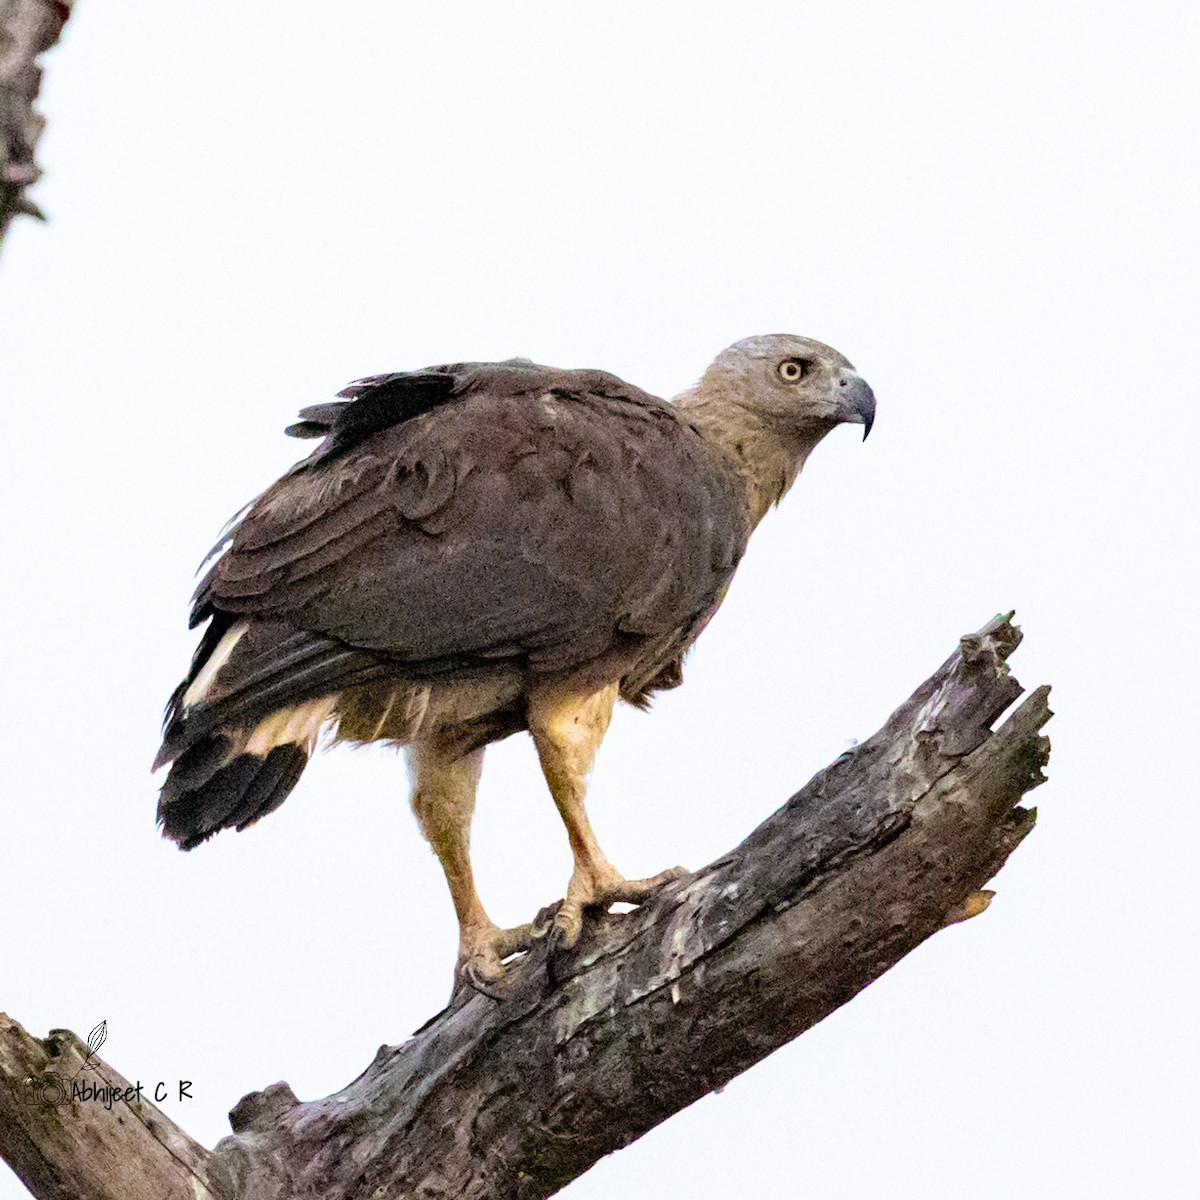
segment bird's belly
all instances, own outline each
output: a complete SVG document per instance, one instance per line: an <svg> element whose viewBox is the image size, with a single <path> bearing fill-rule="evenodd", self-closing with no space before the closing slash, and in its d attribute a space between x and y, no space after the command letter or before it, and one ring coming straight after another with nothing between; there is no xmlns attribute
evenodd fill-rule
<svg viewBox="0 0 1200 1200"><path fill-rule="evenodd" d="M337 740L358 743L377 741L406 744L416 741L452 742L462 738L482 744L523 727L525 672L509 667L500 667L466 676L418 685L403 681L372 685L342 693L337 699Z"/></svg>

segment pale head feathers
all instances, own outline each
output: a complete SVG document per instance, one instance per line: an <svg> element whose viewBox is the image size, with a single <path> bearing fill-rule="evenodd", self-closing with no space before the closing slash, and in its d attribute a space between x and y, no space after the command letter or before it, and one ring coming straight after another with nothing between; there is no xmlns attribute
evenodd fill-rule
<svg viewBox="0 0 1200 1200"><path fill-rule="evenodd" d="M869 432L876 407L872 390L843 355L823 343L789 334L755 335L733 344L718 355L697 384L675 398L675 406L726 459L744 485L752 519L755 523L787 492L816 443L840 423L862 423Z"/></svg>

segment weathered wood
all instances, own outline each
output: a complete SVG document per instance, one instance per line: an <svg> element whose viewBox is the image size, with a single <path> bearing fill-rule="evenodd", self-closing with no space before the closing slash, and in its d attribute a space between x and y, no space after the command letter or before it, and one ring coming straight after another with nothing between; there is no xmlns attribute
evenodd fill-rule
<svg viewBox="0 0 1200 1200"><path fill-rule="evenodd" d="M45 1040L34 1039L14 1021L0 1013L0 1153L38 1200L142 1200L224 1200L234 1194L220 1161L182 1132L143 1094L139 1098L129 1081L96 1056L88 1057L88 1046L68 1030L53 1030Z"/></svg>
<svg viewBox="0 0 1200 1200"><path fill-rule="evenodd" d="M40 88L41 72L37 59L57 42L71 11L72 0L0 0L0 238L2 242L11 219L21 213L41 218L39 210L26 196L25 189L39 178L40 172L35 159L35 149L45 122L34 107Z"/></svg>
<svg viewBox="0 0 1200 1200"><path fill-rule="evenodd" d="M332 1097L301 1104L284 1083L244 1097L230 1115L235 1134L204 1152L151 1107L121 1127L93 1112L86 1138L77 1133L75 1111L28 1119L10 1134L8 1115L0 1106L0 1150L41 1200L77 1195L60 1181L102 1176L101 1160L156 1163L167 1145L176 1162L176 1189L131 1183L86 1194L129 1198L193 1195L265 1200L301 1197L461 1197L476 1200L548 1197L605 1154L621 1147L820 1021L941 927L983 911L992 895L979 890L1032 828L1035 812L1017 807L1023 793L1042 782L1049 742L1038 733L1049 717L1046 687L1033 692L993 733L992 725L1022 692L1005 665L1021 636L1008 617L998 617L962 644L873 737L824 769L735 849L631 913L597 916L574 953L555 963L552 983L543 947L512 967L500 999L466 993L401 1046L384 1046L361 1076ZM0 1029L0 1076L14 1083L45 1068L41 1045L11 1024Z"/></svg>

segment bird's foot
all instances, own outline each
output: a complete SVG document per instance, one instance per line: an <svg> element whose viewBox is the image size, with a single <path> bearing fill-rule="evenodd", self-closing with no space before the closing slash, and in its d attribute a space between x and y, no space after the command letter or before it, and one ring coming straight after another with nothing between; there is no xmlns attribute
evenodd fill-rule
<svg viewBox="0 0 1200 1200"><path fill-rule="evenodd" d="M569 884L566 897L553 915L549 932L551 952L556 952L569 949L577 944L582 932L584 908L607 909L611 904L621 902L639 905L650 899L668 884L689 873L683 867L674 867L647 878L628 881L607 863L604 870L593 873L575 872Z"/></svg>
<svg viewBox="0 0 1200 1200"><path fill-rule="evenodd" d="M532 949L536 941L546 937L551 930L552 913L544 908L533 921L513 928L503 929L491 924L462 931L452 999L466 986L495 999L502 999L502 984L506 971L505 961L514 955L526 953Z"/></svg>

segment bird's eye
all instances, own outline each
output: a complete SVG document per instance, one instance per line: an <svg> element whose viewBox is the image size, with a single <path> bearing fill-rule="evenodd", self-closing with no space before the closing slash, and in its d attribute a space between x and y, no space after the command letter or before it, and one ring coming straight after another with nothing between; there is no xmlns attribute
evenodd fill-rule
<svg viewBox="0 0 1200 1200"><path fill-rule="evenodd" d="M778 372L782 380L788 383L798 382L804 376L804 364L801 360L789 359L779 363Z"/></svg>

